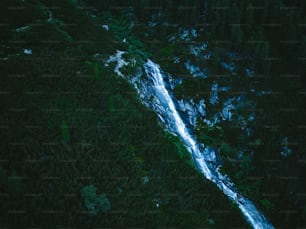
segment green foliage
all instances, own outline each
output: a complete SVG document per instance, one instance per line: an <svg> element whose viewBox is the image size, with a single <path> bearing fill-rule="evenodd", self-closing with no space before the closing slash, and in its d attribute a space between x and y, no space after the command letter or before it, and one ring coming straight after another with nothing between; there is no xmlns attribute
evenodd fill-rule
<svg viewBox="0 0 306 229"><path fill-rule="evenodd" d="M115 105L113 97L110 97L109 100L109 110L112 112L114 112L116 108L115 109Z"/></svg>
<svg viewBox="0 0 306 229"><path fill-rule="evenodd" d="M17 174L15 170L12 171L11 175L7 175L9 174L0 164L0 190L5 191L3 192L8 192L11 196L16 197L21 197L25 190L25 185L21 176L17 176Z"/></svg>
<svg viewBox="0 0 306 229"><path fill-rule="evenodd" d="M173 57L175 53L175 51L178 47L177 48L177 44L173 43L172 44L165 46L159 49L158 53L156 54L161 57L161 59L165 58L165 59Z"/></svg>
<svg viewBox="0 0 306 229"><path fill-rule="evenodd" d="M8 178L6 174L6 170L0 165L0 181L1 187L7 187L8 179Z"/></svg>
<svg viewBox="0 0 306 229"><path fill-rule="evenodd" d="M100 75L100 69L98 63L95 63L94 66L94 74L95 78L98 78Z"/></svg>
<svg viewBox="0 0 306 229"><path fill-rule="evenodd" d="M222 143L221 143L220 147L220 151L221 155L231 156L235 156L237 152L237 149L234 148L229 145L228 143L224 142Z"/></svg>
<svg viewBox="0 0 306 229"><path fill-rule="evenodd" d="M262 199L261 198L260 203L265 210L268 211L272 210L273 208L273 204L267 199Z"/></svg>
<svg viewBox="0 0 306 229"><path fill-rule="evenodd" d="M70 0L72 3L77 5L78 3L79 5L80 0Z"/></svg>
<svg viewBox="0 0 306 229"><path fill-rule="evenodd" d="M21 195L23 193L24 189L24 185L21 179L22 179L19 175L18 177L15 170L13 170L12 175L7 177L8 183L7 182L8 188L8 190L10 194L15 195Z"/></svg>
<svg viewBox="0 0 306 229"><path fill-rule="evenodd" d="M101 69L99 65L101 64L96 62L90 61L85 61L85 65L89 68L89 71L92 71L94 75L94 76L96 79L100 77L101 77Z"/></svg>
<svg viewBox="0 0 306 229"><path fill-rule="evenodd" d="M187 162L188 165L193 168L197 168L196 167L193 160L191 155L188 151L184 145L177 136L175 136L167 132L164 132L165 136L169 139L169 141L173 142L175 145L179 156L183 161Z"/></svg>
<svg viewBox="0 0 306 229"><path fill-rule="evenodd" d="M61 131L62 139L67 142L68 142L70 141L70 137L69 128L65 121L63 121L60 127Z"/></svg>
<svg viewBox="0 0 306 229"><path fill-rule="evenodd" d="M224 142L224 132L222 128L222 127L216 125L210 126L207 125L199 119L197 120L196 129L196 135L198 139L206 145L213 146L218 146L222 144L226 144Z"/></svg>
<svg viewBox="0 0 306 229"><path fill-rule="evenodd" d="M89 185L84 187L83 187L80 192L82 197L83 197L84 203L89 212L90 215L94 216L98 214L100 212L104 213L108 212L111 208L111 204L109 200L106 196L105 194L97 195L96 192L96 187L92 186L94 185Z"/></svg>
<svg viewBox="0 0 306 229"><path fill-rule="evenodd" d="M255 139L254 141L250 142L250 145L256 148L260 147L262 144L262 140L259 138Z"/></svg>

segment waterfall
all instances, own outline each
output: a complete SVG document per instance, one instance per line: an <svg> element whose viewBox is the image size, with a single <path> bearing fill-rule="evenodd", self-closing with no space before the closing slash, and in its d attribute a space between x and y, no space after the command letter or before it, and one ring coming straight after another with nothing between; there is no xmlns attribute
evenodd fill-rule
<svg viewBox="0 0 306 229"><path fill-rule="evenodd" d="M158 64L157 64L149 60L144 65L144 69L146 74L143 78L143 74L136 74L130 81L135 87L143 103L158 115L160 123L171 133L179 137L193 158L197 167L204 177L216 184L219 189L232 201L238 206L248 223L255 229L269 228L273 228L272 224L264 216L255 206L252 202L240 194L235 186L227 176L220 173L219 170L220 166L217 162L213 163L207 159L207 155L216 153L208 147L201 145L193 135L191 129L180 115L176 107L176 101L173 97L170 90L167 89L167 84L164 79L166 76L162 72Z"/></svg>

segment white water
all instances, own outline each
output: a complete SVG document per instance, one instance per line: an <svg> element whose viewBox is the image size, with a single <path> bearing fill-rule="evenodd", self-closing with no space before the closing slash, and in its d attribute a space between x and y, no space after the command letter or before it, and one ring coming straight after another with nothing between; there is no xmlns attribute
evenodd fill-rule
<svg viewBox="0 0 306 229"><path fill-rule="evenodd" d="M178 136L191 154L194 160L196 165L202 174L209 180L215 183L220 190L239 207L248 223L255 229L269 228L273 228L272 224L265 218L263 214L259 212L255 206L251 201L239 194L234 185L227 176L221 174L219 171L220 164L214 163L206 159L208 154L214 154L216 153L209 148L201 147L184 122L176 108L176 102L172 97L163 78L163 75L158 65L149 60L148 60L144 67L146 74L145 78L141 77L141 75L137 75L130 81L133 83L145 105L149 107L156 112L161 122L168 131Z"/></svg>

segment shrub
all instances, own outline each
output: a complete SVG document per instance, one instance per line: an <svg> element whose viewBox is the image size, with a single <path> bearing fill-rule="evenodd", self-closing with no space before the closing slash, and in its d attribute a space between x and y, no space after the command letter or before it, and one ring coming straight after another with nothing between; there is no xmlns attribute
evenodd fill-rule
<svg viewBox="0 0 306 229"><path fill-rule="evenodd" d="M96 187L93 186L95 185L89 185L82 188L81 192L81 196L83 197L85 205L88 210L90 215L94 216L96 215L100 212L104 213L110 210L111 206L109 199L107 198L105 194L97 195L96 192Z"/></svg>

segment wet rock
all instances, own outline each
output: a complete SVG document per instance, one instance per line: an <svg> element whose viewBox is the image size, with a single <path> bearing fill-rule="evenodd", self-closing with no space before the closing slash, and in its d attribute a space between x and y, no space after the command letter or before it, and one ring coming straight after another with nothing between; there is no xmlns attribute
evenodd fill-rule
<svg viewBox="0 0 306 229"><path fill-rule="evenodd" d="M206 112L205 107L206 109L205 100L203 99L201 99L197 105L196 107L197 109L198 114L202 117L205 117L206 116Z"/></svg>
<svg viewBox="0 0 306 229"><path fill-rule="evenodd" d="M204 79L208 77L207 76L204 71L202 71L199 67L192 64L191 64L189 60L187 60L184 64L186 69L189 71L191 75L195 77L204 78Z"/></svg>
<svg viewBox="0 0 306 229"><path fill-rule="evenodd" d="M215 105L218 101L218 85L216 82L212 84L211 88L210 103L211 105Z"/></svg>

